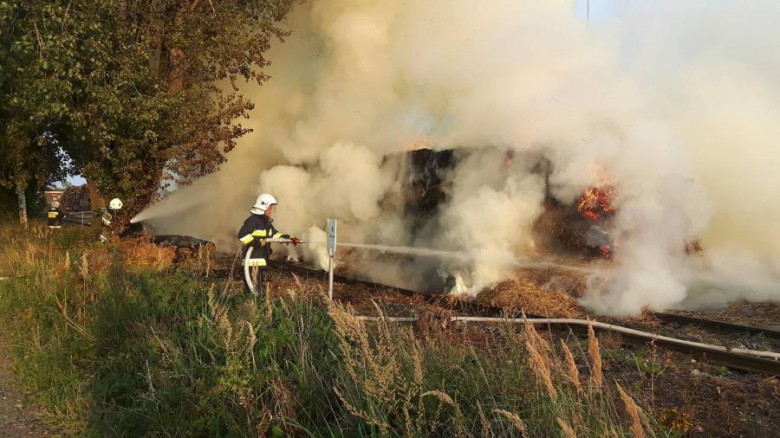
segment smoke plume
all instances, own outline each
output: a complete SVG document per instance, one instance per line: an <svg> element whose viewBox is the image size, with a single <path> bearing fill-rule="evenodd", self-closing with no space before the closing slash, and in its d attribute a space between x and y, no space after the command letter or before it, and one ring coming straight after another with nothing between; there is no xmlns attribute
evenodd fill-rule
<svg viewBox="0 0 780 438"><path fill-rule="evenodd" d="M257 195L268 191L280 200L275 216L277 228L321 243L326 217L338 217L341 241L425 247L472 253L476 260L448 264L435 258L412 261L353 250L352 257L362 257L366 275L409 287L421 287L434 269L464 272L472 291L511 276L513 267L494 262L503 258L539 256L531 228L544 207L545 182L531 157L546 157L553 165L548 185L556 198L570 203L599 180L594 168L604 169L614 183L617 215L610 233L619 243L614 255L614 269L582 301L596 311L617 314L635 313L647 304L657 309L722 304L739 298L779 299L780 229L773 222L779 216L780 156L773 144L780 138L780 88L777 83L779 39L772 20L780 11L775 2L636 1L616 2L614 17L589 25L573 13L571 0L496 0L482 4L461 0L398 1L382 0L330 0L299 5L287 20L294 35L271 50L271 80L261 87L247 85L244 91L258 104L248 124L256 131L244 139L220 172L194 182L140 215L160 233L187 234L209 239L228 249L237 246L235 234ZM404 151L422 146L437 149L455 148L463 159L447 174L448 202L436 211L436 217L421 227L403 213ZM324 266L327 260L322 243L290 250L289 256ZM703 256L687 256L684 243L700 238L705 249Z"/></svg>

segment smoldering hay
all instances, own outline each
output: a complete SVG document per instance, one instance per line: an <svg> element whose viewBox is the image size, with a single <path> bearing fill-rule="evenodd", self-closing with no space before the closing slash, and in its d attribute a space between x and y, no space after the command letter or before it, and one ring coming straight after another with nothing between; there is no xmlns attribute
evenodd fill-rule
<svg viewBox="0 0 780 438"><path fill-rule="evenodd" d="M341 240L471 252L477 261L441 269L465 272L472 292L511 275L511 267L488 262L503 257L538 256L531 228L542 209L545 184L523 157L544 155L554 164L550 184L557 198L572 201L595 181L594 163L615 181L617 217L611 235L620 237L611 272L582 301L597 312L628 315L648 305L658 309L722 304L737 299L780 300L780 228L773 223L780 215L780 153L774 145L780 138L780 95L777 27L769 20L780 12L777 2L638 1L620 2L613 17L589 26L573 12L571 0L497 0L479 4L463 0L396 1L388 0L331 0L298 5L286 22L294 35L271 50L271 80L261 87L247 85L244 91L258 104L248 124L256 131L242 140L222 169L167 197L140 215L160 233L188 234L212 240L227 250L238 246L234 236L258 193L271 192L280 200L275 217L279 229L323 241L326 217L338 217ZM472 151L449 174L449 200L422 229L403 213L402 187L405 164L398 154L417 146ZM384 258L364 265L375 278L413 288L442 260L418 261L410 265ZM323 244L291 249L288 255L321 264L325 261ZM700 237L706 250L701 257L686 257L682 243ZM516 159L507 163L505 150L516 151Z"/></svg>

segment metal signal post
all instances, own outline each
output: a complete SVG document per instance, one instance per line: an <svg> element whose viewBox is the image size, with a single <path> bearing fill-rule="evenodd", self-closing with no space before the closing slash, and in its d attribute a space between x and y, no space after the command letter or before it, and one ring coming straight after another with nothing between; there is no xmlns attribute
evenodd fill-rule
<svg viewBox="0 0 780 438"><path fill-rule="evenodd" d="M327 221L328 239L327 244L328 242L329 268L328 267L329 275L329 286L328 291L329 297L332 301L333 291L334 261L334 259L336 252L337 226L337 220L334 218L329 218Z"/></svg>

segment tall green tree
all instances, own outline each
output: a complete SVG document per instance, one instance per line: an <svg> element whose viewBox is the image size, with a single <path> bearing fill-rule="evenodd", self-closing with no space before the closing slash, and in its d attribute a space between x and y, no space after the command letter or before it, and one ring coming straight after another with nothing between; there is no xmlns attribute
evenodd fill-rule
<svg viewBox="0 0 780 438"><path fill-rule="evenodd" d="M46 113L52 108L44 104L50 99L39 99L49 93L46 88L41 89L38 95L38 108L34 111L26 110L37 105L25 105L19 92L30 66L42 61L40 53L30 38L24 38L26 12L16 4L0 0L0 188L14 192L18 198L20 221L25 224L27 220L27 206L26 192L35 192L53 180L63 177L69 169L64 165L63 152L56 140L46 129L41 120L49 118ZM31 95L26 97L36 99Z"/></svg>
<svg viewBox="0 0 780 438"><path fill-rule="evenodd" d="M9 103L0 112L0 155L15 157L17 165L2 164L2 184L42 184L65 173L83 173L105 197L120 197L133 213L148 204L164 180L184 182L215 170L226 158L225 154L235 147L236 139L248 132L239 122L254 105L238 92L237 81L266 81L263 69L268 63L263 55L274 39L281 40L287 35L277 24L290 9L292 0L142 0L130 3L123 0L16 0L12 3L0 0L0 25L2 29L0 92ZM65 154L72 159L70 167L65 165ZM218 83L233 84L225 90ZM41 174L32 176L33 169Z"/></svg>

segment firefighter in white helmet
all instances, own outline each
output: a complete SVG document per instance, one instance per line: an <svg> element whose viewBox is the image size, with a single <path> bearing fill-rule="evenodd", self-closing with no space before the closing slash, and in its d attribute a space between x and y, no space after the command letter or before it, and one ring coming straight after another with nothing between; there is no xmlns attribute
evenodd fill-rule
<svg viewBox="0 0 780 438"><path fill-rule="evenodd" d="M295 246L301 241L287 234L283 234L276 230L271 217L274 207L278 202L271 194L261 194L257 199L251 210L251 214L244 222L237 235L238 239L243 244L242 257L242 264L254 267L266 267L272 251L266 239L289 239ZM250 246L254 248L248 260L246 258L246 254ZM246 277L244 281L248 290L249 288Z"/></svg>
<svg viewBox="0 0 780 438"><path fill-rule="evenodd" d="M103 225L103 230L100 236L100 241L105 242L109 240L111 235L115 234L119 220L119 213L123 206L123 202L118 198L113 198L109 203L108 210L104 211L101 217Z"/></svg>

